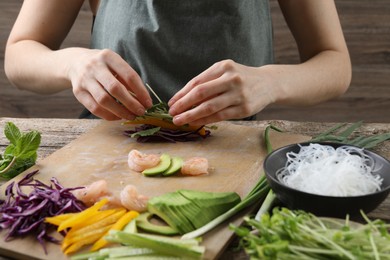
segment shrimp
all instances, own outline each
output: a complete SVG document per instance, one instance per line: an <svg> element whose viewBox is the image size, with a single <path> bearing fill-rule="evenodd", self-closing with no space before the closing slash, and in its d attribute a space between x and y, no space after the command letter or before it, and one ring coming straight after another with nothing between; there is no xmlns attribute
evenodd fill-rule
<svg viewBox="0 0 390 260"><path fill-rule="evenodd" d="M151 168L157 165L160 161L160 156L155 154L148 154L142 153L137 150L134 149L129 152L128 157L128 164L131 170L138 171L136 172L141 172L146 169Z"/></svg>
<svg viewBox="0 0 390 260"><path fill-rule="evenodd" d="M77 199L81 200L82 202L88 206L92 205L103 197L109 195L110 195L110 193L108 189L108 185L106 181L107 180L98 180L88 185L81 189L77 190L76 189L73 193Z"/></svg>
<svg viewBox="0 0 390 260"><path fill-rule="evenodd" d="M190 175L195 176L203 174L208 174L208 170L209 166L208 161L206 158L200 157L193 157L188 159L183 163L183 164L181 168L181 173L185 175Z"/></svg>
<svg viewBox="0 0 390 260"><path fill-rule="evenodd" d="M147 203L149 199L147 196L138 193L138 192L137 188L133 185L126 185L120 193L120 199L122 206L128 209L129 210L134 210L139 212L143 212L147 210Z"/></svg>

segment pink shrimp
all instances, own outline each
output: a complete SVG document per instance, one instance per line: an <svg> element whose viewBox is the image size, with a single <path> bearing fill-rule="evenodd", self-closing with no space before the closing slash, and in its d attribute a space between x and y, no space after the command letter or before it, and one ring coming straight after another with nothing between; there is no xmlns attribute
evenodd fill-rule
<svg viewBox="0 0 390 260"><path fill-rule="evenodd" d="M79 190L75 190L73 193L77 199L81 200L82 202L88 206L92 205L103 197L109 195L110 195L110 193L108 189L108 185L106 181L104 180L100 180L92 183Z"/></svg>
<svg viewBox="0 0 390 260"><path fill-rule="evenodd" d="M181 173L185 175L190 175L194 176L208 173L209 164L207 159L202 157L194 157L187 159L183 164L181 168Z"/></svg>
<svg viewBox="0 0 390 260"><path fill-rule="evenodd" d="M128 209L129 210L134 210L139 212L143 212L147 210L147 203L149 199L147 196L138 193L138 192L137 188L133 185L126 185L123 189L120 194L120 199L122 206Z"/></svg>
<svg viewBox="0 0 390 260"><path fill-rule="evenodd" d="M134 149L129 152L128 157L128 164L131 170L138 171L136 172L141 172L146 169L151 168L157 165L160 161L160 156L155 154L148 154L142 153L137 150Z"/></svg>

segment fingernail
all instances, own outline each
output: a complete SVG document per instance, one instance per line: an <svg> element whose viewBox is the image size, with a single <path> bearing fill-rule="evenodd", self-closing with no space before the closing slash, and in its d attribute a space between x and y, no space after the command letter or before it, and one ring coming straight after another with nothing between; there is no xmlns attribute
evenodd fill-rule
<svg viewBox="0 0 390 260"><path fill-rule="evenodd" d="M146 102L147 108L149 108L153 106L153 103L151 99L148 99Z"/></svg>
<svg viewBox="0 0 390 260"><path fill-rule="evenodd" d="M169 110L169 114L173 116L174 116L176 112L174 108L172 109L171 107Z"/></svg>
<svg viewBox="0 0 390 260"><path fill-rule="evenodd" d="M138 108L136 112L138 113L135 113L139 116L141 116L145 114L145 109L139 108L139 110Z"/></svg>
<svg viewBox="0 0 390 260"><path fill-rule="evenodd" d="M135 116L133 115L127 115L125 119L130 120L134 120L135 118Z"/></svg>
<svg viewBox="0 0 390 260"><path fill-rule="evenodd" d="M180 125L182 123L180 121L181 117L179 116L175 116L173 119L173 123L176 125Z"/></svg>

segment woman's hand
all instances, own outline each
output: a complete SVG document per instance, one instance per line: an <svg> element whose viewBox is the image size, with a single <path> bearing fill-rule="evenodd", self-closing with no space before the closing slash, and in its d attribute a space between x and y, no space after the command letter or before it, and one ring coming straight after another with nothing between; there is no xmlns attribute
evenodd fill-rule
<svg viewBox="0 0 390 260"><path fill-rule="evenodd" d="M351 65L348 50L343 35L334 1L288 0L278 1L288 25L296 41L301 59L301 63L295 64L277 64L267 65L256 68L244 66L228 60L217 63L192 80L170 100L170 112L174 117L174 123L178 125L188 124L201 125L228 119L234 119L241 118L256 114L269 104L274 103L290 106L304 106L313 105L340 96L347 90L351 80Z"/></svg>
<svg viewBox="0 0 390 260"><path fill-rule="evenodd" d="M175 94L169 102L170 109L170 113L174 118L174 123L178 125L188 124L195 125L203 125L224 120L233 119L238 119L250 116L256 113L274 101L274 95L271 91L277 90L269 86L269 81L268 76L262 76L262 68L257 68L245 66L237 63L231 60L225 60L215 64L205 71L190 81L185 87Z"/></svg>
<svg viewBox="0 0 390 260"><path fill-rule="evenodd" d="M75 96L84 106L97 116L107 120L126 119L132 119L137 115L142 115L146 109L152 105L151 99L138 74L117 54L109 50L92 50L84 48L61 48L61 44L70 30L83 4L84 0L76 0L64 2L59 0L52 1L40 0L24 1L20 12L11 32L7 43L5 57L5 71L11 83L19 88L42 94L51 94L67 89L72 88Z"/></svg>
<svg viewBox="0 0 390 260"><path fill-rule="evenodd" d="M139 75L117 54L109 50L83 50L81 54L77 56L77 62L70 63L71 67L68 68L68 72L72 85L74 95L90 112L97 116L107 120L127 119L131 120L138 116L143 115L146 109L152 106L152 100Z"/></svg>

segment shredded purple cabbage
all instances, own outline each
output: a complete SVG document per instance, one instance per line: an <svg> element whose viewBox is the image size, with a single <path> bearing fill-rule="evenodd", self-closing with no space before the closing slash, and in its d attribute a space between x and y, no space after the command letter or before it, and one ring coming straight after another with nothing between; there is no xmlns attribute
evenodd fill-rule
<svg viewBox="0 0 390 260"><path fill-rule="evenodd" d="M178 130L174 130L162 128L157 132L152 135L146 136L138 136L136 140L141 143L152 142L184 142L195 141L201 138L206 138L210 135L210 131L206 130L206 135L200 135L199 132L202 127L198 129L190 132L186 131ZM133 134L143 131L151 129L157 126L147 124L143 124L134 128L133 130L128 130L124 131L125 136L130 136Z"/></svg>
<svg viewBox="0 0 390 260"><path fill-rule="evenodd" d="M8 185L5 191L6 199L0 202L0 229L9 230L4 241L9 241L14 238L34 234L42 246L46 255L47 253L45 241L56 243L61 242L47 233L55 227L44 221L46 217L54 216L65 213L80 212L87 207L73 195L72 191L83 187L65 188L60 184L56 178L52 177L50 181L51 185L47 185L38 180L34 180L33 176L38 173L38 169L28 174L14 186L14 182ZM32 187L32 190L28 195L22 191L23 187Z"/></svg>

